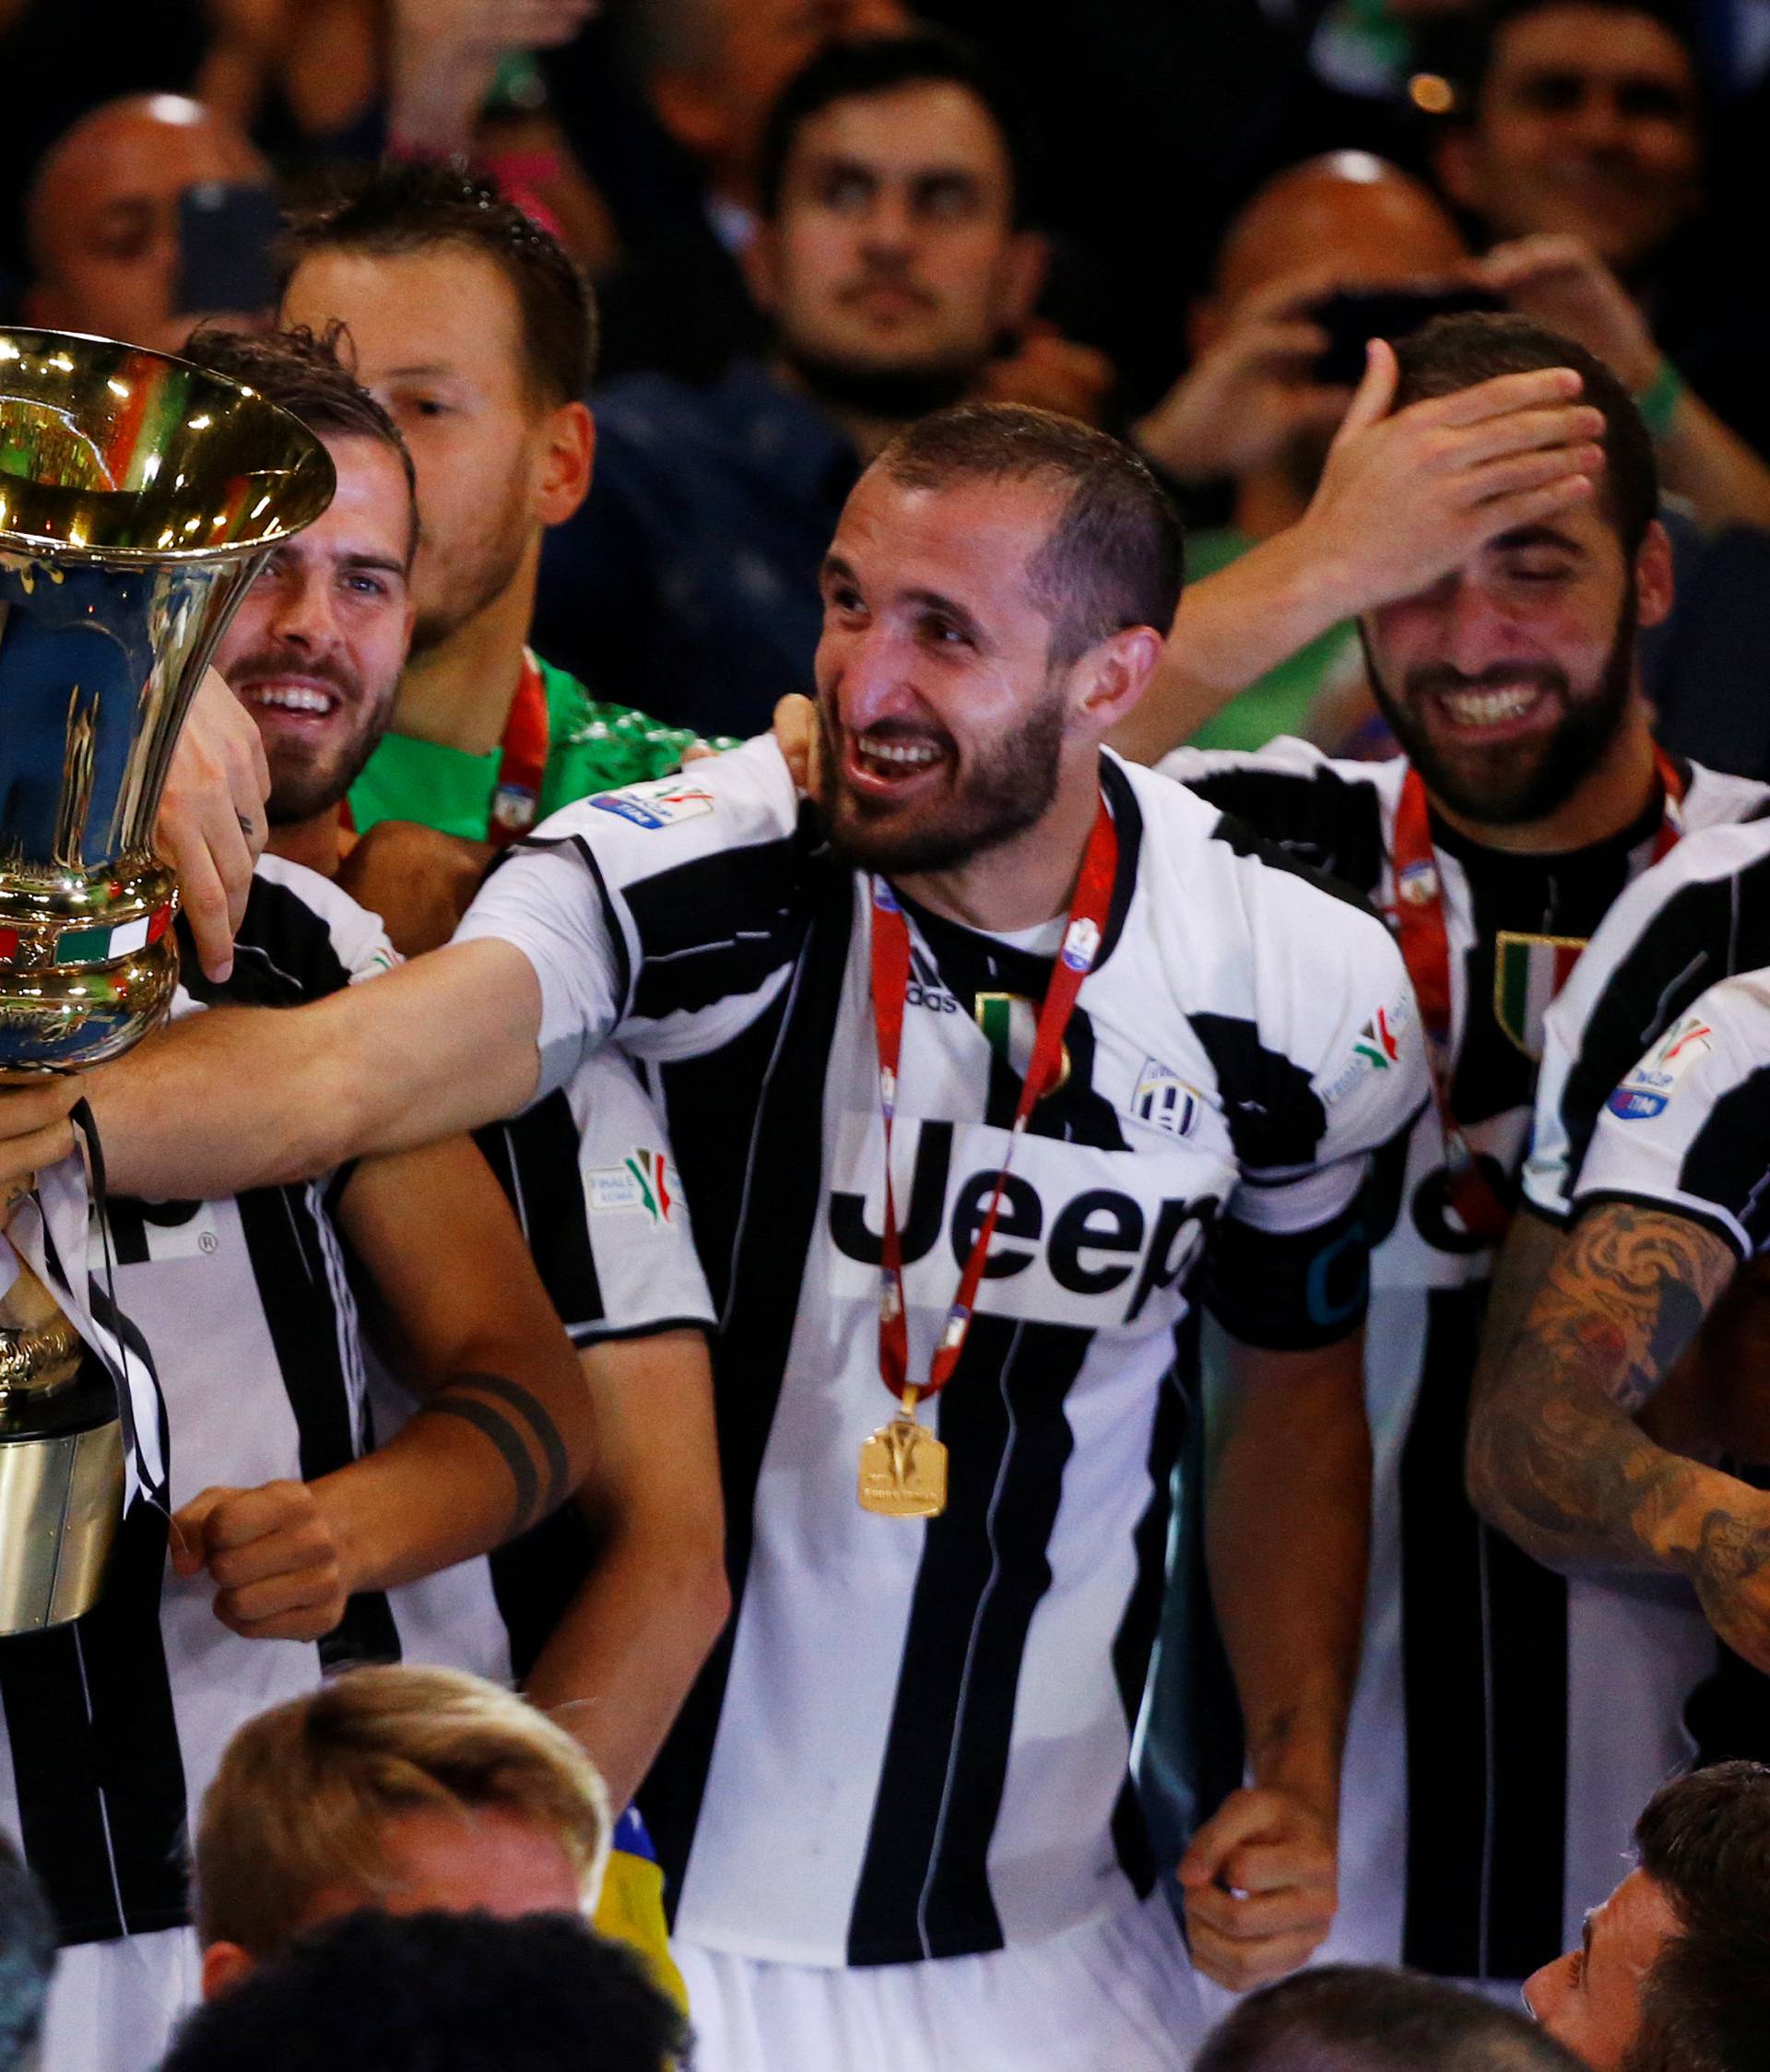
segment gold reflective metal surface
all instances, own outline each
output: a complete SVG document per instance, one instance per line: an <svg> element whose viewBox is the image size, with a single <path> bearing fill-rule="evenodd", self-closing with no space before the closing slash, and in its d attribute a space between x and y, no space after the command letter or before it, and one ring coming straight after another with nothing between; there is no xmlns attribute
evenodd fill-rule
<svg viewBox="0 0 1770 2072"><path fill-rule="evenodd" d="M336 486L331 461L318 437L254 391L170 357L100 339L29 329L0 329L0 1070L30 1072L87 1068L130 1048L163 1016L177 984L176 882L153 848L153 826L180 727L218 638L271 550L324 512ZM113 1387L34 1275L22 1272L0 1301L0 1634L77 1617L96 1598L121 1511L124 1461Z"/></svg>

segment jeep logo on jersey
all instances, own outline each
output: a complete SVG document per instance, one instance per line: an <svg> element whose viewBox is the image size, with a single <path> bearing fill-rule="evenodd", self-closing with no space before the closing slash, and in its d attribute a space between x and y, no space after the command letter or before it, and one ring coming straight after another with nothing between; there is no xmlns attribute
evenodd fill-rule
<svg viewBox="0 0 1770 2072"><path fill-rule="evenodd" d="M1156 1297L1179 1289L1200 1249L1221 1194L1163 1195L1164 1154L1106 1151L1030 1135L1020 1140L1005 1188L979 1305L980 1311L1036 1320L1086 1324L1154 1322L1171 1313ZM987 1210L1008 1133L976 1125L899 1122L897 1171L906 1290L912 1308L944 1312ZM844 1129L834 1171L869 1176L867 1194L832 1187L828 1226L841 1261L835 1276L836 1291L876 1305L882 1252L879 1165L883 1141L870 1118L852 1116ZM1198 1155L1198 1173L1226 1193L1234 1170L1227 1162ZM905 1186L901 1156L914 1129L914 1161Z"/></svg>
<svg viewBox="0 0 1770 2072"><path fill-rule="evenodd" d="M174 1201L156 1202L112 1197L107 1205L112 1256L120 1267L216 1255L221 1245L217 1204L201 1201ZM88 1220L88 1265L94 1273L103 1273L110 1263L96 1204L91 1205ZM230 1206L230 1222L236 1220Z"/></svg>
<svg viewBox="0 0 1770 2072"><path fill-rule="evenodd" d="M974 995L974 1014L978 1025L999 1060L1022 1082L1030 1067L1036 1034L1041 1003L1012 993L986 992ZM1067 1042L1062 1048L1058 1075L1049 1092L1056 1092L1066 1086L1071 1075L1071 1055Z"/></svg>
<svg viewBox="0 0 1770 2072"><path fill-rule="evenodd" d="M1153 1058L1146 1058L1133 1095L1133 1112L1137 1118L1174 1136L1186 1138L1191 1134L1198 1119L1200 1095L1171 1069Z"/></svg>

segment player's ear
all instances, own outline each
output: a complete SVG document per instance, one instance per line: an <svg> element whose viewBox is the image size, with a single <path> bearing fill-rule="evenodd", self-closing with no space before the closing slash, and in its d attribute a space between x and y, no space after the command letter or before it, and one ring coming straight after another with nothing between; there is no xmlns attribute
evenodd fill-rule
<svg viewBox="0 0 1770 2072"><path fill-rule="evenodd" d="M1659 624L1670 614L1674 594L1673 554L1666 528L1656 519L1649 525L1636 555L1634 575L1637 603L1637 622L1643 627Z"/></svg>
<svg viewBox="0 0 1770 2072"><path fill-rule="evenodd" d="M216 1941L206 1946L202 1954L201 1990L204 2001L213 2000L246 1976L254 1967L254 1960L241 1945L226 1941Z"/></svg>
<svg viewBox="0 0 1770 2072"><path fill-rule="evenodd" d="M1157 666L1165 644L1165 634L1150 626L1123 629L1087 651L1071 669L1070 721L1097 738L1103 738L1130 715L1139 702Z"/></svg>
<svg viewBox="0 0 1770 2072"><path fill-rule="evenodd" d="M563 523L579 508L589 490L595 450L595 426L589 410L582 401L574 399L555 408L549 417L540 459L537 510L542 525L550 527Z"/></svg>

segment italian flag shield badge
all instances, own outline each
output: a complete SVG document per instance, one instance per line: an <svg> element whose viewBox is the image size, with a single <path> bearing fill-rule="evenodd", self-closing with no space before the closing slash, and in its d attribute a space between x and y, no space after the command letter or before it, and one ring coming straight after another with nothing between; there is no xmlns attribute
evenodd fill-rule
<svg viewBox="0 0 1770 2072"><path fill-rule="evenodd" d="M1544 1017L1549 1007L1564 984L1586 944L1585 940L1501 931L1496 940L1493 1004L1494 1018L1512 1043L1534 1062L1540 1060Z"/></svg>

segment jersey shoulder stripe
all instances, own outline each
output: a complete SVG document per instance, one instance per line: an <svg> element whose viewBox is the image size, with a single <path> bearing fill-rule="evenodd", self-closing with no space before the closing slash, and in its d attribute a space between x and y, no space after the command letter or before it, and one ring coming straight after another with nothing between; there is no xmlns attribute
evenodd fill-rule
<svg viewBox="0 0 1770 2072"><path fill-rule="evenodd" d="M1745 1257L1753 1256L1770 1241L1770 973L1755 970L1711 986L1631 1070L1603 1106L1575 1190L1576 1208L1602 1199L1625 1198L1696 1217L1723 1231Z"/></svg>
<svg viewBox="0 0 1770 2072"><path fill-rule="evenodd" d="M1770 821L1755 820L1693 831L1622 894L1576 964L1570 980L1546 1016L1533 1139L1524 1173L1524 1190L1533 1207L1553 1219L1565 1217L1569 1192L1602 1106L1627 1070L1708 987L1730 974L1770 964Z"/></svg>
<svg viewBox="0 0 1770 2072"><path fill-rule="evenodd" d="M379 919L314 871L266 856L256 866L236 941L234 972L220 987L204 976L183 918L180 919L181 982L192 1000L207 1004L295 1005L320 998L392 967L398 961Z"/></svg>
<svg viewBox="0 0 1770 2072"><path fill-rule="evenodd" d="M1154 766L1158 771L1252 826L1263 837L1365 894L1375 893L1382 881L1386 849L1386 830L1405 771L1404 764L1339 761L1298 739L1284 736L1254 752L1178 749Z"/></svg>

